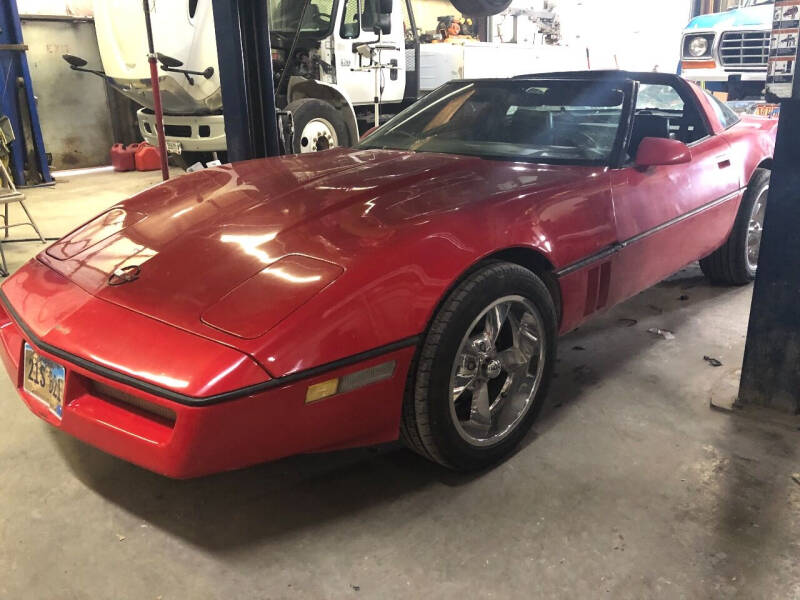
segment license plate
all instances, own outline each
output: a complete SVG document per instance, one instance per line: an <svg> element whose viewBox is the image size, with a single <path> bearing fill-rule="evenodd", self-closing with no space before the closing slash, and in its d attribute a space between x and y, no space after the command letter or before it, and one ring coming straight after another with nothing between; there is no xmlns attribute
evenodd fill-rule
<svg viewBox="0 0 800 600"><path fill-rule="evenodd" d="M168 153L173 154L180 155L182 152L182 147L181 142L175 141L166 141L166 146Z"/></svg>
<svg viewBox="0 0 800 600"><path fill-rule="evenodd" d="M45 404L53 414L60 419L62 415L65 378L65 368L57 363L38 354L27 342L24 349L24 374L23 389Z"/></svg>

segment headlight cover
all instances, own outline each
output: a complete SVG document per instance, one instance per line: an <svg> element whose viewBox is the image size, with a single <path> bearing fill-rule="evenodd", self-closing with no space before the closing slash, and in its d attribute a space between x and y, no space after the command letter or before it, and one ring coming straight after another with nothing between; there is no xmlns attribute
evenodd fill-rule
<svg viewBox="0 0 800 600"><path fill-rule="evenodd" d="M686 36L684 43L684 58L708 58L711 54L712 46L714 38L714 34L705 34L701 35L694 35Z"/></svg>
<svg viewBox="0 0 800 600"><path fill-rule="evenodd" d="M113 208L95 218L76 230L68 234L55 243L46 250L47 255L57 260L68 260L125 229L140 222L145 218L144 214L120 208Z"/></svg>
<svg viewBox="0 0 800 600"><path fill-rule="evenodd" d="M264 334L330 284L344 272L338 265L303 255L287 255L237 286L203 312L201 319L206 325L244 339L255 339Z"/></svg>

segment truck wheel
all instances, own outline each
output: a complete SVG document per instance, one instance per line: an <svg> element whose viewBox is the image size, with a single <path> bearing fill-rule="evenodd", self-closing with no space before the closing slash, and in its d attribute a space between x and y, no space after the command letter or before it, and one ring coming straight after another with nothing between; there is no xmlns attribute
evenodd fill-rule
<svg viewBox="0 0 800 600"><path fill-rule="evenodd" d="M507 9L511 5L511 0L451 0L451 4L460 12L464 15L472 17L483 17L496 15Z"/></svg>
<svg viewBox="0 0 800 600"><path fill-rule="evenodd" d="M322 100L311 98L304 98L291 102L285 109L292 113L294 125L294 137L292 145L294 153L305 153L322 151L341 146L346 147L352 145L353 141L350 137L347 127L339 111L330 104Z"/></svg>
<svg viewBox="0 0 800 600"><path fill-rule="evenodd" d="M732 231L725 243L713 253L700 261L701 270L712 282L730 285L745 285L755 278L763 229L765 208L768 194L771 172L766 169L757 169L754 174L743 197Z"/></svg>
<svg viewBox="0 0 800 600"><path fill-rule="evenodd" d="M474 470L493 464L508 455L526 434L541 409L552 376L556 352L557 321L553 300L544 282L532 272L518 265L505 262L493 262L475 271L451 292L438 311L424 339L409 375L401 423L401 438L409 447L428 459L455 470Z"/></svg>

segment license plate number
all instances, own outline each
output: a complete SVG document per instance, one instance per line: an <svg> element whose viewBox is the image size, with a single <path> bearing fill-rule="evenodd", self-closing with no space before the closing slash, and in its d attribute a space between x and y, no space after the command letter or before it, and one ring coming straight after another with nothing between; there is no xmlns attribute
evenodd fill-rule
<svg viewBox="0 0 800 600"><path fill-rule="evenodd" d="M173 154L180 155L182 152L182 146L181 142L175 141L166 141L166 145L168 153Z"/></svg>
<svg viewBox="0 0 800 600"><path fill-rule="evenodd" d="M46 405L53 414L60 419L62 417L65 379L65 368L53 361L38 354L27 342L24 349L24 369L23 388L34 397Z"/></svg>

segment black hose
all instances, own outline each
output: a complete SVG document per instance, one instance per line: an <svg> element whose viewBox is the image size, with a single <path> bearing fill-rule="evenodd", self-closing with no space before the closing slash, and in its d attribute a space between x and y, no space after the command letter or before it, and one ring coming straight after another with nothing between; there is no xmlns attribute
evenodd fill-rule
<svg viewBox="0 0 800 600"><path fill-rule="evenodd" d="M149 55L154 55L154 42L150 14L149 0L143 0L143 8L145 16L146 33L147 33Z"/></svg>

